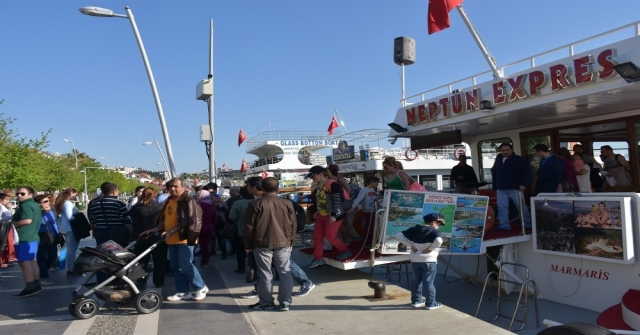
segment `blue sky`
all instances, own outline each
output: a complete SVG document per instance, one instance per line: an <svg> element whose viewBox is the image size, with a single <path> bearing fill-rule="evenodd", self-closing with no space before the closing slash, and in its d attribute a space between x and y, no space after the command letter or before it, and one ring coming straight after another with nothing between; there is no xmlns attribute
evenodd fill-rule
<svg viewBox="0 0 640 335"><path fill-rule="evenodd" d="M72 147L62 139L71 137L78 150L97 158L106 157L111 165L140 167L154 169L160 160L157 148L141 144L154 136L164 149L158 118L145 70L129 23L126 19L89 17L79 13L78 8L85 6L107 7L122 15L126 4L132 8L152 67L163 107L178 172L194 172L209 168L204 146L199 140L199 125L208 123L206 103L195 100L195 84L208 75L209 19L215 20L215 155L218 168L224 163L237 170L244 156L249 160L257 158L236 145L240 127L251 137L271 128L280 131L298 130L325 131L336 107L349 129L386 128L399 106L400 90L399 70L392 60L393 39L401 35L416 38L417 62L406 68L406 91L409 96L489 69L456 11L451 12L451 28L432 35L426 33L427 1L337 0L312 1L274 0L184 1L120 1L116 0L18 1L0 1L1 53L0 59L0 99L5 99L0 112L18 119L15 125L21 135L32 138L51 128L49 151L67 153ZM466 11L499 64L506 64L640 19L640 0L528 1L465 0Z"/></svg>

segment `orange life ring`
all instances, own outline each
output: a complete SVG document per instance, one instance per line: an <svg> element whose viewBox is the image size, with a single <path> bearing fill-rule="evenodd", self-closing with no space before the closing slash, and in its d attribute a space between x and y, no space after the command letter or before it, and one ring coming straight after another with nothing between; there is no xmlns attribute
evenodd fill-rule
<svg viewBox="0 0 640 335"><path fill-rule="evenodd" d="M486 232L491 230L493 227L494 222L495 218L493 208L489 205L487 208L485 223L484 231Z"/></svg>
<svg viewBox="0 0 640 335"><path fill-rule="evenodd" d="M412 161L418 158L419 154L420 153L416 150L407 149L405 152L405 156L407 160ZM409 153L412 152L414 153L414 156L410 156Z"/></svg>
<svg viewBox="0 0 640 335"><path fill-rule="evenodd" d="M454 151L454 159L456 159L456 160L462 155L466 155L466 150L461 148L459 148Z"/></svg>

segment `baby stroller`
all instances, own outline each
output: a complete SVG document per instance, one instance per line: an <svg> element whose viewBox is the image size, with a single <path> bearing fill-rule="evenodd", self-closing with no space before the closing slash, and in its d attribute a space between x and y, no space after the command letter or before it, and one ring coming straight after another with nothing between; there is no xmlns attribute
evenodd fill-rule
<svg viewBox="0 0 640 335"><path fill-rule="evenodd" d="M74 264L74 270L81 273L93 272L72 294L73 299L69 307L70 314L79 319L87 319L95 316L99 309L98 301L90 297L93 293L98 299L123 305L134 302L136 310L140 313L145 314L152 313L160 309L163 299L161 293L154 290L139 289L134 282L145 277L150 273L137 262L149 253L160 243L165 241L164 235L161 239L138 256L127 250L133 247L137 241L135 241L125 248L110 240L94 248L88 247L81 248L82 253L76 260ZM99 272L106 274L109 278L92 287L88 282ZM86 292L79 294L82 287L88 288Z"/></svg>

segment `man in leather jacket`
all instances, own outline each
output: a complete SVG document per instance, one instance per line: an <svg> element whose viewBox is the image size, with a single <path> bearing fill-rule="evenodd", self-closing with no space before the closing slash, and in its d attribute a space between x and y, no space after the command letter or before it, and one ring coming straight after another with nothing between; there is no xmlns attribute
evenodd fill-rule
<svg viewBox="0 0 640 335"><path fill-rule="evenodd" d="M186 192L185 182L184 178L177 177L168 181L169 197L165 203L156 228L146 231L141 235L160 232L165 235L169 251L170 265L174 273L174 279L177 293L166 299L172 301L191 299L199 301L205 298L208 289L193 262L194 258L193 253L202 224L202 209L195 199Z"/></svg>

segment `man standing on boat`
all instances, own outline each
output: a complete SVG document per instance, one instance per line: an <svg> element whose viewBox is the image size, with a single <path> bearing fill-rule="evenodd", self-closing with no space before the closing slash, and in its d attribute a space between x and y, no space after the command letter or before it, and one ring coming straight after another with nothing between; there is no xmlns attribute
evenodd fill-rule
<svg viewBox="0 0 640 335"><path fill-rule="evenodd" d="M473 168L467 164L467 156L463 154L458 157L459 164L453 167L450 173L450 178L451 188L455 187L455 193L464 194L471 194L475 191L475 187L469 185L474 184L478 184L477 176Z"/></svg>
<svg viewBox="0 0 640 335"><path fill-rule="evenodd" d="M497 194L498 214L499 225L498 230L509 231L511 228L509 217L509 201L512 200L520 212L519 193L525 190L532 180L532 174L530 166L525 158L514 153L512 144L503 142L500 146L501 157L497 158L491 170L493 182L493 187ZM524 216L525 228L531 228L531 221L529 211L526 205L522 203Z"/></svg>
<svg viewBox="0 0 640 335"><path fill-rule="evenodd" d="M564 164L560 158L550 152L546 144L537 144L533 147L536 153L541 159L537 173L536 190L536 194L541 193L563 193L564 175Z"/></svg>

